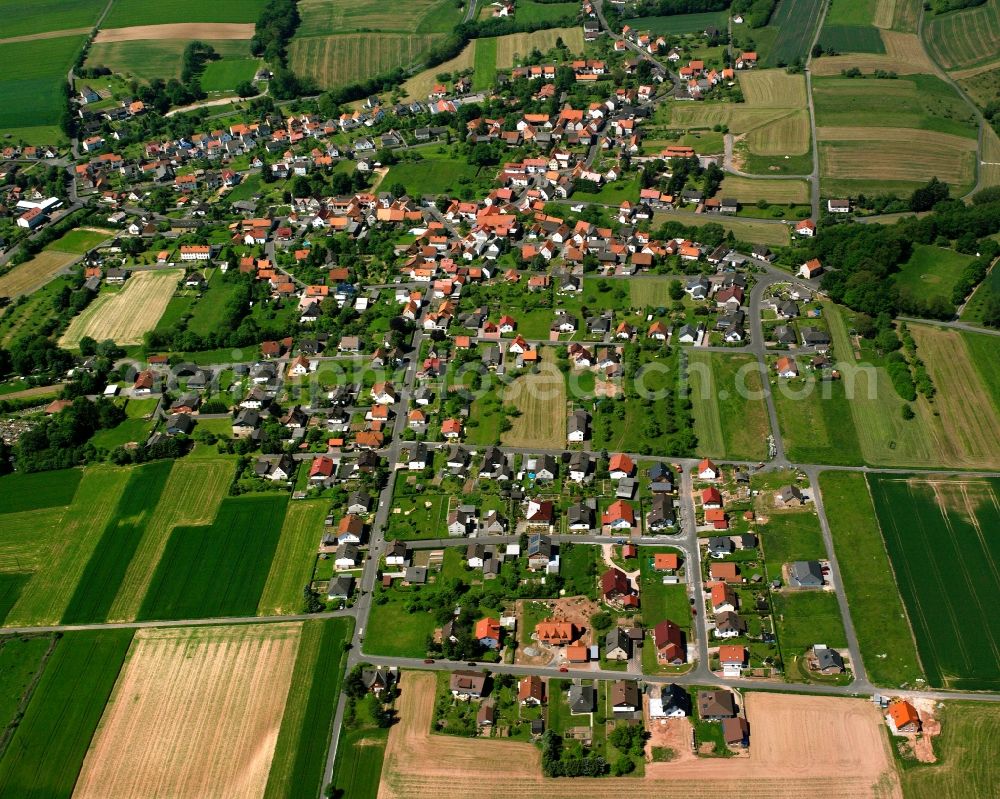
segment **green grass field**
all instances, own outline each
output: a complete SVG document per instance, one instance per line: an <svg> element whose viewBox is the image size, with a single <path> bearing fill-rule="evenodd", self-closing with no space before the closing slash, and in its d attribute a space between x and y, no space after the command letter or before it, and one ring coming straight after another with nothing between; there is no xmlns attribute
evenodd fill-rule
<svg viewBox="0 0 1000 799"><path fill-rule="evenodd" d="M686 225L702 226L708 224L719 224L727 231L731 231L738 241L742 241L752 244L765 244L769 246L787 246L789 242L789 226L762 220L700 215L680 211L669 213L654 213L654 227L667 221L676 221Z"/></svg>
<svg viewBox="0 0 1000 799"><path fill-rule="evenodd" d="M342 796L354 799L377 799L380 782L388 731L383 729L366 729L348 732L345 728L340 738L336 768L334 774L334 787L342 792Z"/></svg>
<svg viewBox="0 0 1000 799"><path fill-rule="evenodd" d="M46 249L82 255L102 242L112 238L114 234L110 232L101 232L93 230L78 229L70 231L59 239L46 247Z"/></svg>
<svg viewBox="0 0 1000 799"><path fill-rule="evenodd" d="M298 6L302 21L296 33L297 37L325 36L344 32L448 32L463 19L453 0L411 0L405 4L387 4L374 0L301 0Z"/></svg>
<svg viewBox="0 0 1000 799"><path fill-rule="evenodd" d="M541 22L550 23L557 22L567 19L575 19L579 14L579 5L573 2L549 3L541 3L530 0L519 0L515 7L515 20L519 22L536 23Z"/></svg>
<svg viewBox="0 0 1000 799"><path fill-rule="evenodd" d="M138 547L149 516L153 512L166 485L173 466L173 461L164 460L143 465L132 470L113 518L107 524L96 547L90 557L62 618L62 624L92 623L105 621L130 563Z"/></svg>
<svg viewBox="0 0 1000 799"><path fill-rule="evenodd" d="M497 42L495 38L482 38L475 41L475 54L473 84L473 90L484 90L492 87L496 74L496 60Z"/></svg>
<svg viewBox="0 0 1000 799"><path fill-rule="evenodd" d="M870 25L854 25L832 24L828 21L821 30L819 42L825 49L832 48L838 53L885 53L886 49L878 28Z"/></svg>
<svg viewBox="0 0 1000 799"><path fill-rule="evenodd" d="M871 25L874 18L877 0L833 0L830 4L824 24L837 25Z"/></svg>
<svg viewBox="0 0 1000 799"><path fill-rule="evenodd" d="M836 593L823 591L773 592L771 596L778 635L778 641L784 661L788 664L794 657L803 655L806 649L818 643L835 648L843 648L848 645Z"/></svg>
<svg viewBox="0 0 1000 799"><path fill-rule="evenodd" d="M639 551L640 569L640 593L642 597L643 618L646 625L650 627L666 619L673 621L690 636L691 626L691 615L687 587L683 584L670 585L662 583L662 575L653 569L652 562L655 552L669 551L661 548L640 547Z"/></svg>
<svg viewBox="0 0 1000 799"><path fill-rule="evenodd" d="M103 25L104 28L113 28L176 23L255 23L267 0L217 0L211 3L205 3L198 0L166 0L153 4L140 0L116 0Z"/></svg>
<svg viewBox="0 0 1000 799"><path fill-rule="evenodd" d="M700 33L709 27L715 27L721 31L725 31L729 14L725 11L713 12L643 17L628 19L624 23L639 31L648 32L653 35L670 34Z"/></svg>
<svg viewBox="0 0 1000 799"><path fill-rule="evenodd" d="M208 289L194 305L188 324L188 329L199 335L206 335L218 329L223 320L227 303L234 294L237 288L237 284L233 282L227 282L220 271L215 270L209 278Z"/></svg>
<svg viewBox="0 0 1000 799"><path fill-rule="evenodd" d="M903 794L906 799L960 799L964 797L986 797L994 794L1000 778L1000 759L996 755L1000 739L1000 709L990 703L956 702L949 701L934 714L941 723L941 733L934 739L934 750L939 762L933 765L917 765L910 763L900 771Z"/></svg>
<svg viewBox="0 0 1000 799"><path fill-rule="evenodd" d="M868 676L875 684L888 686L911 685L923 677L912 633L889 562L864 475L845 472L823 472L820 476L820 486L851 614Z"/></svg>
<svg viewBox="0 0 1000 799"><path fill-rule="evenodd" d="M269 574L257 610L258 615L294 614L300 611L303 600L303 587L309 583L312 574L319 535L329 506L325 500L297 501L289 504Z"/></svg>
<svg viewBox="0 0 1000 799"><path fill-rule="evenodd" d="M1000 622L990 608L1000 592L1000 574L994 557L1000 528L1000 481L989 479L943 479L871 475L870 482L875 508L901 593L911 620L929 685L960 690L996 690L1000 685L1000 661L994 656L1000 643Z"/></svg>
<svg viewBox="0 0 1000 799"><path fill-rule="evenodd" d="M86 62L87 67L104 66L116 74L147 82L154 78L166 80L180 77L182 53L189 41L181 39L160 39L94 43L89 50ZM205 39L207 43L221 56L222 60L210 63L206 70L209 80L213 79L210 70L215 69L220 76L229 72L229 64L251 61L248 40L217 40Z"/></svg>
<svg viewBox="0 0 1000 799"><path fill-rule="evenodd" d="M748 460L763 459L767 454L767 438L769 427L766 408L761 390L761 374L755 358L745 355L692 352L688 364L688 372L699 453L712 457L726 457Z"/></svg>
<svg viewBox="0 0 1000 799"><path fill-rule="evenodd" d="M459 192L466 186L475 191L477 187L485 187L490 181L490 177L485 174L479 175L479 168L468 164L450 152L440 153L423 150L423 161L404 161L391 167L383 181L388 186L398 183L402 184L411 196L419 197L425 194L451 194Z"/></svg>
<svg viewBox="0 0 1000 799"><path fill-rule="evenodd" d="M42 665L43 659L54 639L51 634L27 636L8 636L0 639L0 729L3 729L14 720L20 704L24 696Z"/></svg>
<svg viewBox="0 0 1000 799"><path fill-rule="evenodd" d="M152 421L136 418L125 420L115 427L98 431L91 439L93 446L98 449L110 451L131 442L141 443L147 439L153 425Z"/></svg>
<svg viewBox="0 0 1000 799"><path fill-rule="evenodd" d="M264 799L312 799L320 792L324 761L329 744L332 721L332 709L336 706L347 655L344 646L353 635L353 619L328 619L304 622L287 700L276 744Z"/></svg>
<svg viewBox="0 0 1000 799"><path fill-rule="evenodd" d="M175 527L170 536L138 615L139 619L177 619L216 616L253 615L257 609L281 533L281 527L288 498L283 495L229 497L223 500L214 521L209 526Z"/></svg>
<svg viewBox="0 0 1000 799"><path fill-rule="evenodd" d="M772 389L780 428L787 453L793 461L804 463L824 463L840 465L856 465L862 463L863 459L858 434L852 422L851 402L847 398L842 382L819 382L810 376L793 381L772 382Z"/></svg>
<svg viewBox="0 0 1000 799"><path fill-rule="evenodd" d="M253 615L256 611L280 536L287 500L285 495L261 495L224 498L212 525L175 528L170 536L138 615L142 619L175 619L220 616Z"/></svg>
<svg viewBox="0 0 1000 799"><path fill-rule="evenodd" d="M129 476L129 469L97 465L85 470L73 503L59 514L46 510L4 516L5 523L14 520L18 522L5 529L0 528L0 550L5 571L34 571L5 620L10 626L26 626L57 623L62 616L106 525L112 519Z"/></svg>
<svg viewBox="0 0 1000 799"><path fill-rule="evenodd" d="M373 655L381 655L393 657L424 657L426 653L426 641L437 626L434 616L429 613L410 614L407 610L407 592L399 589L388 593L389 601L383 604L374 603L365 633L365 651Z"/></svg>
<svg viewBox="0 0 1000 799"><path fill-rule="evenodd" d="M792 561L825 559L827 555L818 518L814 512L807 510L777 511L768 513L768 522L760 528L762 547L766 564L767 575L769 579L781 578L782 566Z"/></svg>
<svg viewBox="0 0 1000 799"><path fill-rule="evenodd" d="M33 0L29 3L19 0L0 0L0 16L4 22L0 38L8 38L89 27L95 23L106 4L105 0L74 0L70 3L63 0Z"/></svg>
<svg viewBox="0 0 1000 799"><path fill-rule="evenodd" d="M894 280L902 295L925 301L941 296L950 304L952 290L960 277L965 266L972 260L971 256L964 255L951 250L928 245L915 244L911 257L894 276Z"/></svg>
<svg viewBox="0 0 1000 799"><path fill-rule="evenodd" d="M996 357L997 340L994 336L963 331L961 334L971 358L980 377L989 394L994 407L1000 412L1000 364Z"/></svg>
<svg viewBox="0 0 1000 799"><path fill-rule="evenodd" d="M954 90L941 79L931 75L915 74L892 79L867 78L863 80L838 77L818 77L813 80L813 92L817 127L881 127L908 128L945 133L968 138L976 138L977 132L971 112Z"/></svg>
<svg viewBox="0 0 1000 799"><path fill-rule="evenodd" d="M20 597L23 590L31 578L31 572L5 572L0 574L0 624L2 624Z"/></svg>
<svg viewBox="0 0 1000 799"><path fill-rule="evenodd" d="M48 135L52 126L58 125L63 111L64 96L61 89L69 69L85 41L85 37L77 35L43 40L0 44L0 129L7 133L13 133L12 129L24 129L23 136L37 143L57 143ZM32 128L38 128L39 138L30 135ZM61 141L65 137L60 133L58 137Z"/></svg>
<svg viewBox="0 0 1000 799"><path fill-rule="evenodd" d="M963 308L960 316L961 320L973 324L982 325L988 297L995 293L1000 295L1000 271L994 266L985 279L973 293Z"/></svg>
<svg viewBox="0 0 1000 799"><path fill-rule="evenodd" d="M823 0L781 0L769 19L769 27L776 28L778 32L773 45L764 51L763 66L770 67L792 64L798 59L804 63L808 56L814 34L819 23L823 7ZM753 31L756 38L757 31Z"/></svg>
<svg viewBox="0 0 1000 799"><path fill-rule="evenodd" d="M239 83L251 80L262 62L256 58L224 59L211 62L207 65L201 78L201 86L207 92L225 92L233 90Z"/></svg>
<svg viewBox="0 0 1000 799"><path fill-rule="evenodd" d="M82 469L63 470L31 473L15 473L0 477L0 494L5 498L0 508L0 530L3 524L2 514L19 512L71 505L84 473Z"/></svg>
<svg viewBox="0 0 1000 799"><path fill-rule="evenodd" d="M0 795L31 799L69 799L92 737L117 678L133 635L132 630L103 630L67 633L57 645L25 713L0 763Z"/></svg>

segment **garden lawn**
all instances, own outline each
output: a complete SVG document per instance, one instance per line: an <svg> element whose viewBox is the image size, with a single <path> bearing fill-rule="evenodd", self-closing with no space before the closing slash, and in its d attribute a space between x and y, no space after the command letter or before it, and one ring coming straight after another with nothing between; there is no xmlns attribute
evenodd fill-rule
<svg viewBox="0 0 1000 799"><path fill-rule="evenodd" d="M768 522L760 527L760 536L769 579L777 579L781 577L782 565L793 561L826 559L827 555L818 518L811 509L791 511L771 511L768 515Z"/></svg>
<svg viewBox="0 0 1000 799"><path fill-rule="evenodd" d="M102 630L68 633L61 639L48 663L24 715L0 762L0 795L29 799L69 799L91 740L123 663L133 635L133 630Z"/></svg>
<svg viewBox="0 0 1000 799"><path fill-rule="evenodd" d="M656 552L677 551L667 548L657 548L641 547L639 551L642 606L643 619L647 627L651 627L665 619L669 619L685 630L690 638L691 618L690 604L686 584L664 584L662 580L663 575L653 569L652 560Z"/></svg>
<svg viewBox="0 0 1000 799"><path fill-rule="evenodd" d="M847 641L836 595L833 591L786 591L771 594L778 635L778 641L783 660L787 663L795 657L802 657L806 650L816 644L824 644L832 648L846 648Z"/></svg>
<svg viewBox="0 0 1000 799"><path fill-rule="evenodd" d="M761 371L755 358L744 355L731 355L693 351L689 357L688 372L699 453L709 457L726 457L747 460L764 459L767 454L767 437L770 431L766 407L761 392L762 386Z"/></svg>
<svg viewBox="0 0 1000 799"><path fill-rule="evenodd" d="M466 185L474 192L479 188L485 187L489 182L487 178L478 178L479 168L469 164L453 153L443 153L430 152L426 150L421 151L424 157L418 161L403 161L390 167L383 181L384 186L391 186L397 183L401 183L412 197L419 197L425 194L450 194L457 193Z"/></svg>
<svg viewBox="0 0 1000 799"><path fill-rule="evenodd" d="M407 595L413 589L398 589L394 587L392 591L387 592L379 597L372 606L371 615L365 633L364 649L367 654L394 657L423 658L426 654L426 641L438 625L433 615L427 612L411 613L406 609ZM387 596L387 602L381 602L381 596Z"/></svg>
<svg viewBox="0 0 1000 799"><path fill-rule="evenodd" d="M269 495L228 497L223 500L213 523L207 526L176 527L170 536L138 615L139 619L173 619L254 615L258 606L280 536L287 502L286 495Z"/></svg>
<svg viewBox="0 0 1000 799"><path fill-rule="evenodd" d="M906 616L872 504L865 475L845 472L822 472L819 481L840 570L868 677L876 684L890 687L914 683L923 676L909 622Z"/></svg>

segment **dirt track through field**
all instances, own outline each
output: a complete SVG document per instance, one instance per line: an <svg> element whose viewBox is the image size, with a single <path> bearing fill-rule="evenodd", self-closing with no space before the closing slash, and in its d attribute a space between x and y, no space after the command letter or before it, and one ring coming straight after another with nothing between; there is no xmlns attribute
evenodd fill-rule
<svg viewBox="0 0 1000 799"><path fill-rule="evenodd" d="M736 760L710 759L647 764L645 779L549 780L541 777L539 749L527 744L490 740L469 740L429 734L436 677L426 673L405 673L400 701L400 723L390 730L378 799L507 799L520 796L553 799L598 799L619 795L642 799L735 796L757 799L812 799L816 796L901 798L899 783L878 712L865 700L750 693L746 702L752 742L750 757Z"/></svg>
<svg viewBox="0 0 1000 799"><path fill-rule="evenodd" d="M116 294L105 293L97 298L71 322L60 340L60 346L76 347L84 336L89 336L98 341L110 339L123 346L140 344L145 333L154 328L165 310L184 271L175 269L154 272L150 271L138 272L129 279L122 290Z"/></svg>
<svg viewBox="0 0 1000 799"><path fill-rule="evenodd" d="M34 41L72 36L76 36L90 33L91 27L83 27L81 28L69 29L53 31L49 31L6 38L0 38L0 45Z"/></svg>
<svg viewBox="0 0 1000 799"><path fill-rule="evenodd" d="M284 709L301 632L301 623L256 626L139 630L89 750L73 795L78 799L126 799L218 797L256 799L263 796Z"/></svg>
<svg viewBox="0 0 1000 799"><path fill-rule="evenodd" d="M177 39L182 40L236 40L251 39L255 31L255 25L251 23L177 23L171 24L136 26L121 28L102 29L95 38L94 43L106 43L143 40Z"/></svg>

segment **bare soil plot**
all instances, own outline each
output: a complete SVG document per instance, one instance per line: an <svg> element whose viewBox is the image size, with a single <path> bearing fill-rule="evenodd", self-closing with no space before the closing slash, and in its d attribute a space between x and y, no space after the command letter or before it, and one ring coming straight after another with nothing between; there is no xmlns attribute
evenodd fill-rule
<svg viewBox="0 0 1000 799"><path fill-rule="evenodd" d="M144 40L177 39L184 40L206 39L229 40L252 39L256 25L248 23L175 23L173 24L148 25L119 28L102 29L95 38L95 43L101 43Z"/></svg>
<svg viewBox="0 0 1000 799"><path fill-rule="evenodd" d="M519 416L513 419L511 429L502 435L503 445L517 447L559 448L566 444L567 395L564 376L552 362L542 363L537 374L527 374L516 379L505 391L505 402L515 405L520 412Z"/></svg>
<svg viewBox="0 0 1000 799"><path fill-rule="evenodd" d="M435 678L431 673L405 673L399 707L401 721L390 730L378 799L437 799L440 795L460 799L506 799L519 796L555 799L598 799L619 795L645 799L734 796L756 799L806 799L819 793L841 797L895 799L902 796L880 713L866 700L751 693L746 700L752 739L750 756L737 759L680 759L665 763L646 763L646 778L547 780L541 776L539 751L533 745L513 742L459 739L429 733L434 698Z"/></svg>
<svg viewBox="0 0 1000 799"><path fill-rule="evenodd" d="M0 278L0 296L15 298L23 294L30 294L43 286L79 257L78 255L51 250L44 250L29 260L15 267Z"/></svg>
<svg viewBox="0 0 1000 799"><path fill-rule="evenodd" d="M286 701L301 631L301 623L275 625L139 630L85 760L74 794L79 799L95 799L112 796L122 799L167 796L177 799L212 796L259 798L263 796Z"/></svg>
<svg viewBox="0 0 1000 799"><path fill-rule="evenodd" d="M141 344L144 334L154 328L165 310L183 274L183 270L139 271L131 277L119 293L104 293L97 298L80 314L70 324L60 340L60 345L66 347L77 347L84 336L89 336L98 341L112 339L121 346Z"/></svg>

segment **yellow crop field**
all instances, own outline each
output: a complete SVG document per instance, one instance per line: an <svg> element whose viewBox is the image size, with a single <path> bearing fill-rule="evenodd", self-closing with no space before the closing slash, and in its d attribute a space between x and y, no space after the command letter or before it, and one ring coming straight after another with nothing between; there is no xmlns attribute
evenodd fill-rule
<svg viewBox="0 0 1000 799"><path fill-rule="evenodd" d="M565 379L554 363L546 362L540 368L538 374L528 374L517 378L505 391L505 403L514 405L521 414L512 420L512 428L503 434L502 441L505 446L555 448L564 446L566 442L567 400Z"/></svg>
<svg viewBox="0 0 1000 799"><path fill-rule="evenodd" d="M780 68L772 70L756 70L739 73L738 80L747 104L758 107L806 108L806 87L804 75L798 74L789 74Z"/></svg>
<svg viewBox="0 0 1000 799"><path fill-rule="evenodd" d="M15 298L23 294L32 293L43 286L74 261L79 259L79 255L51 250L44 250L29 260L15 267L0 278L0 296Z"/></svg>
<svg viewBox="0 0 1000 799"><path fill-rule="evenodd" d="M861 53L823 57L812 60L810 68L814 76L839 76L844 69L857 68L864 73L872 73L877 70L893 72L899 75L920 74L936 74L940 71L929 58L917 34L885 30L880 33L887 51L883 54Z"/></svg>
<svg viewBox="0 0 1000 799"><path fill-rule="evenodd" d="M59 341L61 347L76 348L83 337L88 336L98 341L111 339L120 345L133 345L140 344L145 333L154 328L165 310L183 274L183 270L170 270L137 272L126 283L123 289L116 293L103 293L72 321Z"/></svg>
<svg viewBox="0 0 1000 799"><path fill-rule="evenodd" d="M301 623L138 630L87 755L73 795L79 799L94 799L113 796L123 799L169 796L179 799L212 796L257 799L263 796L288 694L301 631Z"/></svg>
<svg viewBox="0 0 1000 799"><path fill-rule="evenodd" d="M810 199L808 182L801 180L794 179L782 180L774 180L770 179L758 180L727 174L719 191L719 196L734 198L744 203L753 203L759 200L780 204L791 203L808 203Z"/></svg>
<svg viewBox="0 0 1000 799"><path fill-rule="evenodd" d="M557 28L526 33L520 33L497 37L497 69L510 69L529 55L536 48L543 53L553 48L557 39L561 38L567 47L573 52L583 52L583 40L582 28Z"/></svg>
<svg viewBox="0 0 1000 799"><path fill-rule="evenodd" d="M474 63L476 41L472 40L462 51L458 56L435 67L423 71L415 75L404 83L401 90L401 95L414 99L425 100L431 92L435 84L439 83L436 76L444 72L453 73L473 69Z"/></svg>
<svg viewBox="0 0 1000 799"><path fill-rule="evenodd" d="M746 135L746 143L751 153L759 155L803 155L809 152L811 145L808 112L802 111L792 111L773 121L749 131Z"/></svg>

